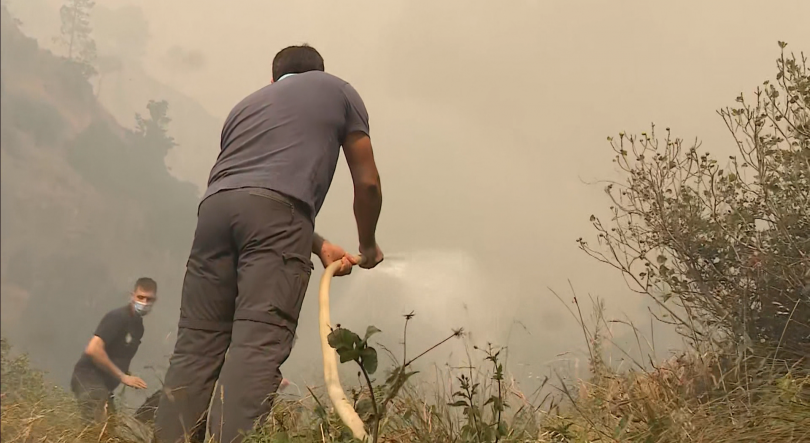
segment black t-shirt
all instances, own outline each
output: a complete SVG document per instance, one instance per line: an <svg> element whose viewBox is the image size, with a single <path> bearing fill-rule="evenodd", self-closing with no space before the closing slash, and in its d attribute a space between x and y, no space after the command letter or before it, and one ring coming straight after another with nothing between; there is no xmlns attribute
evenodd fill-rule
<svg viewBox="0 0 810 443"><path fill-rule="evenodd" d="M124 373L129 374L130 363L137 351L144 333L143 318L133 312L131 306L127 305L110 311L103 317L95 331L94 335L99 337L104 341L106 353L112 362ZM96 366L89 355L83 353L73 370L77 377L100 377L109 390L114 390L121 382L106 370Z"/></svg>

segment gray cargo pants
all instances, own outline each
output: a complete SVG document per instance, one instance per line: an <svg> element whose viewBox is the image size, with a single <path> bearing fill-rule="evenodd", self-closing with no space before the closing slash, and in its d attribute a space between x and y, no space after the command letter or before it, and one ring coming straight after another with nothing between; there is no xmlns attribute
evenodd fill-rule
<svg viewBox="0 0 810 443"><path fill-rule="evenodd" d="M279 368L290 354L300 311L313 267L310 257L314 226L305 205L272 191L253 187L219 192L205 199L200 205L197 225L183 285L177 341L164 382L155 419L156 442L201 441L207 426L215 442L241 442L244 434L266 419L271 409L272 398L282 379Z"/></svg>

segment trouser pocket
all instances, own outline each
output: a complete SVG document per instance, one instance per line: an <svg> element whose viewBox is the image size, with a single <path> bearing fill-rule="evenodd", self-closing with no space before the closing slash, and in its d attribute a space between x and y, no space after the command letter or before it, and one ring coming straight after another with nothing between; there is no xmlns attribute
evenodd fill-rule
<svg viewBox="0 0 810 443"><path fill-rule="evenodd" d="M313 267L311 260L305 255L292 252L282 252L279 261L279 255L263 254L253 261L241 278L239 293L234 321L245 320L267 323L284 327L294 334Z"/></svg>
<svg viewBox="0 0 810 443"><path fill-rule="evenodd" d="M284 298L287 300L283 309L288 316L297 324L300 313L314 266L309 257L301 254L288 252L284 252L282 256L284 263L282 270L283 276L287 283L288 295Z"/></svg>

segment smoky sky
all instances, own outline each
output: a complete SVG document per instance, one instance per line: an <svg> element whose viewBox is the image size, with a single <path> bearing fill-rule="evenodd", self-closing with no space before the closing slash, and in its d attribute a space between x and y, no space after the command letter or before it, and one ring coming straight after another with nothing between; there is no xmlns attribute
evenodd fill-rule
<svg viewBox="0 0 810 443"><path fill-rule="evenodd" d="M191 49L187 49L177 46L172 46L166 53L163 59L168 68L182 73L188 73L200 70L204 68L206 64L205 56L198 50Z"/></svg>

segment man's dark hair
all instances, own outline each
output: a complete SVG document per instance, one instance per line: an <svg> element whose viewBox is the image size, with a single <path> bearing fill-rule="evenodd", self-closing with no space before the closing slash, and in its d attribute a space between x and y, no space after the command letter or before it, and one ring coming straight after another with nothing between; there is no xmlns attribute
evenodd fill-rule
<svg viewBox="0 0 810 443"><path fill-rule="evenodd" d="M147 292L151 292L156 293L157 291L157 283L152 279L148 277L141 277L135 282L134 289L136 290L139 288Z"/></svg>
<svg viewBox="0 0 810 443"><path fill-rule="evenodd" d="M272 66L273 82L277 81L283 76L287 74L300 73L311 71L325 71L323 58L316 49L306 44L298 46L290 46L283 49L275 55Z"/></svg>

